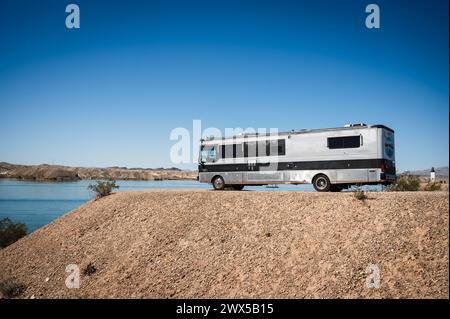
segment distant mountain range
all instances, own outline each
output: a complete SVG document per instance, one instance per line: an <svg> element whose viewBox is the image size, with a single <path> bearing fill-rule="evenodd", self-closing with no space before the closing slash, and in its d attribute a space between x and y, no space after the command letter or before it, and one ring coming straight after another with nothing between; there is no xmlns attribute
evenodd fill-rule
<svg viewBox="0 0 450 319"><path fill-rule="evenodd" d="M197 178L197 171L184 171L175 167L167 168L136 168L118 167L98 168L76 167L43 164L39 165L17 165L4 162L0 162L0 178L14 178L16 179L46 181L44 180L57 181L88 180L102 179L123 180L192 180Z"/></svg>

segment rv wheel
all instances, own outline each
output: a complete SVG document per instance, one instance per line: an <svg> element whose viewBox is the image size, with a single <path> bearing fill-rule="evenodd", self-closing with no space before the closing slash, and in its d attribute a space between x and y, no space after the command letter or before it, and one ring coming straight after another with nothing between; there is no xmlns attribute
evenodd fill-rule
<svg viewBox="0 0 450 319"><path fill-rule="evenodd" d="M223 190L225 187L225 183L222 177L220 176L218 176L213 179L212 183L215 190Z"/></svg>
<svg viewBox="0 0 450 319"><path fill-rule="evenodd" d="M233 189L236 190L240 191L241 190L244 188L244 185L233 185Z"/></svg>
<svg viewBox="0 0 450 319"><path fill-rule="evenodd" d="M330 191L331 185L331 184L327 176L322 174L320 174L315 177L313 181L313 185L316 191L321 192L326 192Z"/></svg>

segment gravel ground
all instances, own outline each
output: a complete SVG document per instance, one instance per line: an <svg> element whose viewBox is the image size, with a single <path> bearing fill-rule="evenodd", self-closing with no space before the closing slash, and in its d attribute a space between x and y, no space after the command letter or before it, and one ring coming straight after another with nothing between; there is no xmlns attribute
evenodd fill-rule
<svg viewBox="0 0 450 319"><path fill-rule="evenodd" d="M21 297L30 298L298 298L448 298L449 290L448 192L369 193L367 201L359 201L350 193L271 192L258 191L157 190L153 191L124 191L86 204L6 248L0 251L0 281L13 277L28 287ZM64 283L68 274L65 270L67 264L78 264L81 270L81 288L67 289ZM380 287L371 289L366 287L367 268L370 263L376 265L380 272ZM97 270L89 275L82 273L89 263Z"/></svg>

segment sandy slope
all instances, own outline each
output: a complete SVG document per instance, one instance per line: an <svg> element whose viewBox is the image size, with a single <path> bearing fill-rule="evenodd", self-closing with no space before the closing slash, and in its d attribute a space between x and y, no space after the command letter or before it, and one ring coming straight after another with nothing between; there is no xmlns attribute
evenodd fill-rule
<svg viewBox="0 0 450 319"><path fill-rule="evenodd" d="M447 192L371 193L367 202L360 202L347 193L262 192L256 191L234 192L161 190L157 191L133 191L121 192L84 205L0 252L0 281L13 276L28 286L23 297L129 297L133 298L152 297L263 297L312 298L316 297L413 298L448 298L449 289L448 250L448 212L449 196ZM92 276L81 275L81 289L67 289L65 266L72 263L79 264L81 269L91 262L98 269ZM380 289L366 289L366 268L369 263L377 264L380 270L381 284Z"/></svg>

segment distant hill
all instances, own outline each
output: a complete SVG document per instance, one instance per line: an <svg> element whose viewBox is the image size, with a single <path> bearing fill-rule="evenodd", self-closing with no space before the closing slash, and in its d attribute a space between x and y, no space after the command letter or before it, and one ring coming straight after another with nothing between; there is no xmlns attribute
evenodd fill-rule
<svg viewBox="0 0 450 319"><path fill-rule="evenodd" d="M119 167L97 168L75 167L43 164L39 165L17 165L4 162L0 162L0 178L11 178L27 180L41 180L61 181L84 180L104 179L123 180L194 180L197 176L197 172L193 171L183 171L175 167L150 169L151 168L133 168Z"/></svg>

